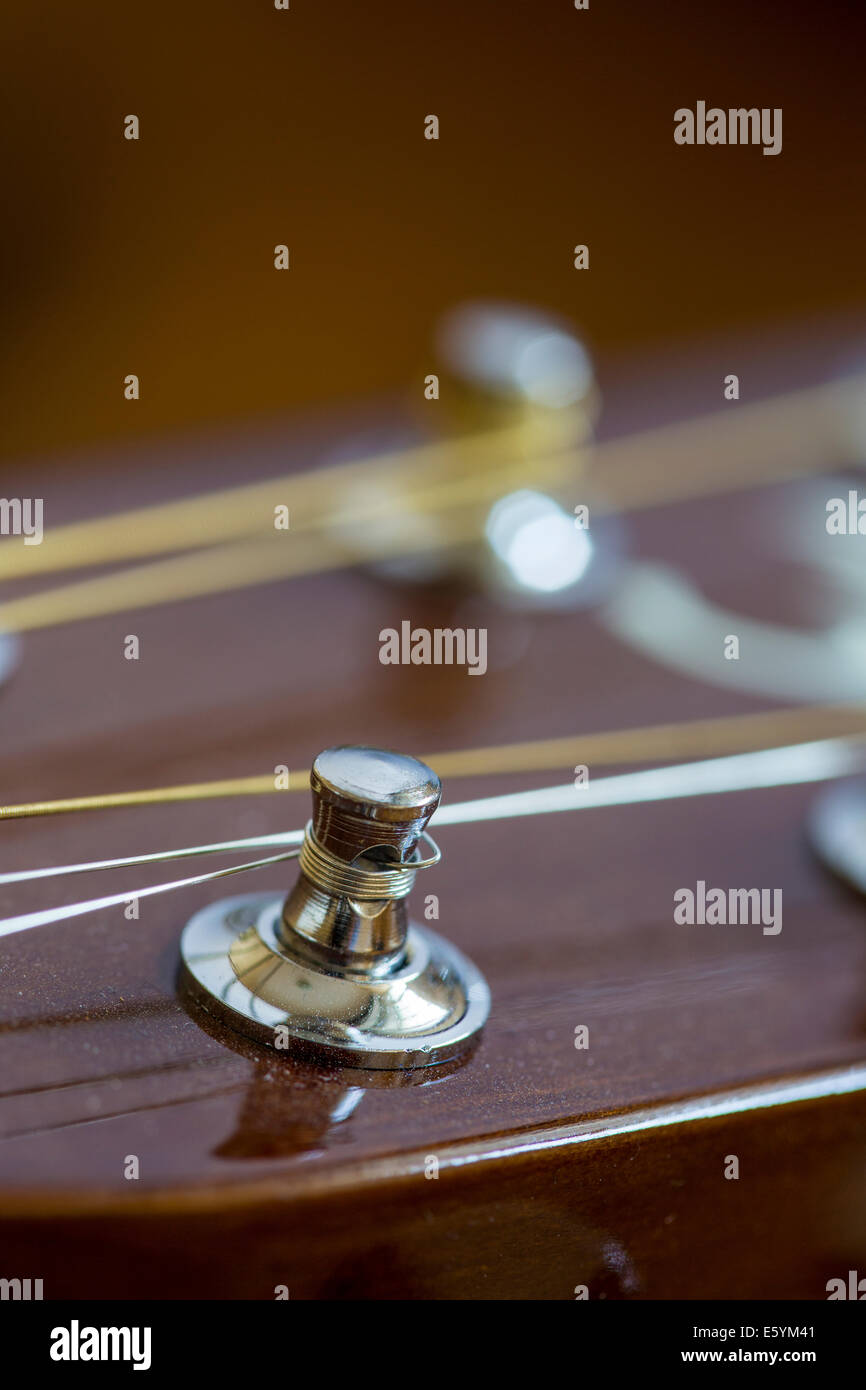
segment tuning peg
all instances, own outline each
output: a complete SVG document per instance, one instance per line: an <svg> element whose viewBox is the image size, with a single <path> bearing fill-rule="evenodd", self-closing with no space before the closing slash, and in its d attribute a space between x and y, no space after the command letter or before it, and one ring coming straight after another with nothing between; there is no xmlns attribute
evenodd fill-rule
<svg viewBox="0 0 866 1390"><path fill-rule="evenodd" d="M443 315L435 334L436 359L440 366L440 397L445 411L453 419L458 434L506 428L514 431L518 444L532 447L534 434L542 443L552 438L573 444L589 438L597 416L599 400L593 364L587 347L567 322L556 316L524 306L493 302L468 302Z"/></svg>
<svg viewBox="0 0 866 1390"><path fill-rule="evenodd" d="M424 828L439 803L440 785L433 771L417 759L367 747L336 747L319 754L312 768L313 813L300 851L298 880L285 901L263 893L234 898L204 908L186 926L180 943L187 984L200 1006L238 1031L280 1049L326 1061L370 1068L420 1067L459 1056L484 1023L489 1010L489 989L477 969L449 941L410 921L406 901L419 871L436 863L441 856Z"/></svg>
<svg viewBox="0 0 866 1390"><path fill-rule="evenodd" d="M399 521L402 535L412 538L412 554L373 562L377 572L403 583L457 577L509 607L568 607L596 601L618 570L622 544L617 518L608 515L589 526L583 476L600 404L592 360L584 343L566 322L552 315L519 305L477 302L460 305L441 319L434 339L435 405L425 402L423 416L428 429L432 421L442 444L438 505L413 505L413 475L410 469L390 487L379 528L369 523L353 544L374 554L384 530L395 525L389 506L396 495L402 509Z"/></svg>
<svg viewBox="0 0 866 1390"><path fill-rule="evenodd" d="M813 850L826 867L862 895L866 895L866 778L858 777L834 785L822 792L810 809L807 821L807 832Z"/></svg>
<svg viewBox="0 0 866 1390"><path fill-rule="evenodd" d="M18 663L20 646L17 636L13 633L7 633L0 631L0 686L13 674Z"/></svg>

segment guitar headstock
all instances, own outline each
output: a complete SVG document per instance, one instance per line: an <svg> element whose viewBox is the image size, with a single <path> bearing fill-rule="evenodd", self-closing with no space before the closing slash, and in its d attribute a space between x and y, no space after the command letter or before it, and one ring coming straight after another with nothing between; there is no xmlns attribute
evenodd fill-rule
<svg viewBox="0 0 866 1390"><path fill-rule="evenodd" d="M866 1268L863 1163L866 660L863 322L839 314L862 254L854 215L831 217L829 183L849 187L850 135L827 116L856 85L855 51L811 31L809 111L799 61L781 54L746 148L751 109L681 108L688 11L663 44L638 25L568 6L539 22L529 6L501 13L419 16L336 5L326 34L308 9L279 5L242 16L214 8L207 37L233 78L217 81L193 22L173 16L130 45L106 10L106 62L49 64L53 85L31 117L34 148L69 138L49 191L23 166L3 244L19 279L10 298L6 496L0 500L0 1207L9 1273L38 1265L54 1297L272 1297L277 1286L301 1297L819 1298L839 1271ZM760 76L733 19L701 56L707 87ZM43 42L22 18L9 100L30 103L24 73ZM379 30L410 37L411 66L390 59Z"/></svg>

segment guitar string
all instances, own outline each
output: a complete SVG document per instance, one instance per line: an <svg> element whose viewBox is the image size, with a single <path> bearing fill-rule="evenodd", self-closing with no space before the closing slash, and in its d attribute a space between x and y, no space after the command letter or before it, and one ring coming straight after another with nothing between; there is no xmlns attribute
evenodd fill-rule
<svg viewBox="0 0 866 1390"><path fill-rule="evenodd" d="M572 450L580 440L573 412L566 418L546 412L524 427L512 425L446 440L438 440L236 486L54 527L38 548L0 547L0 581L181 550L208 547L221 540L256 535L262 528L262 516L282 501L292 509L293 529L313 529L327 524L332 506L347 494L359 497L361 491L397 481L411 485L430 484L434 495L442 483L462 482L468 462L486 461L492 470L501 466L504 457L524 465Z"/></svg>
<svg viewBox="0 0 866 1390"><path fill-rule="evenodd" d="M367 507L353 503L350 516L343 503L344 540L334 534L323 543L318 529L335 521L335 515L304 519L296 530L316 543L276 547L274 537L240 544L213 545L219 531L200 510L208 506L208 495L164 507L199 508L184 513L207 549L191 552L189 533L182 543L175 534L171 545L184 543L187 553L161 563L127 568L106 576L54 588L0 605L0 629L22 632L113 613L232 590L402 554L445 549L479 537L483 518L466 515L465 501L443 531L419 530L415 536L377 535L373 546L350 542L347 526L362 520L366 509L375 521L403 515L418 520L442 515L461 498L501 495L509 487L500 473L441 483L415 495L411 487L391 502L379 498ZM603 480L607 495L593 500L596 513L631 509L785 479L854 461L851 431L840 427L838 406L851 390L851 383L812 389L804 412L802 396L784 397L790 435L778 436L779 419L763 418L763 442L770 446L758 470L745 441L755 420L745 412L770 408L760 402L741 411L733 426L716 415L640 434L596 448L590 475L605 473L605 452L619 450L619 483L615 451ZM579 457L572 453L523 459L516 482L562 480L565 461ZM714 442L722 428L731 440L740 437L738 468L725 474L703 434ZM679 474L671 468L671 450L679 448L690 465ZM792 399L802 407L791 421ZM122 514L127 526L136 513ZM315 474L298 476L312 482ZM260 486L273 491L273 481ZM702 465L695 465L696 448ZM107 517L93 526L114 521Z"/></svg>
<svg viewBox="0 0 866 1390"><path fill-rule="evenodd" d="M500 462L495 471L400 494L353 501L350 512L331 514L332 533L323 537L312 525L287 539L285 534L267 532L254 539L190 551L175 557L48 589L0 605L0 630L22 632L119 612L258 585L279 579L346 567L371 560L453 547L478 538L491 500L528 481L551 487L562 479L573 454L549 454L533 462L529 481L524 460L518 465ZM386 535L374 532L373 544L351 533L366 520L374 524L401 519L410 523L406 529L391 528ZM432 516L448 523L435 531L416 523ZM471 503L485 503L478 511L471 511Z"/></svg>
<svg viewBox="0 0 866 1390"><path fill-rule="evenodd" d="M56 527L39 548L0 548L0 580L214 544L218 540L258 531L262 508L273 505L275 489L289 488L299 495L291 499L304 527L322 525L327 519L324 504L360 483L368 486L416 468L422 480L430 470L434 481L455 470L459 473L473 453L487 453L493 466L501 462L503 444L521 450L527 462L542 448L567 448L575 416L573 410L560 419L558 412L536 413L530 429L511 426L451 440L441 440L185 498ZM607 505L668 499L699 481L701 487L727 488L731 461L714 451L693 454L696 444L723 442L738 435L753 439L759 432L768 451L761 456L770 477L785 476L792 465L790 442L797 444L797 471L805 452L810 471L823 467L816 441L850 459L857 449L852 430L845 426L862 395L863 379L859 376L791 392L671 424L649 428L605 442L592 444L586 451L599 475L612 481ZM671 494L670 453L679 455L676 493ZM664 477L652 475L647 462L663 466ZM747 485L756 461L750 458L743 485ZM305 506L320 510L303 516ZM783 438L779 425L788 426Z"/></svg>
<svg viewBox="0 0 866 1390"><path fill-rule="evenodd" d="M312 538L313 544L293 542L284 547L275 540L221 546L71 584L0 604L0 631L22 633L96 617L253 587L278 580L362 564L367 557L344 542ZM411 545L398 531L377 546L377 556L382 558L458 544L477 537L478 527L473 517L464 513L455 517L446 536L425 538L423 546Z"/></svg>
<svg viewBox="0 0 866 1390"><path fill-rule="evenodd" d="M443 778L544 772L574 765L600 766L746 752L787 743L866 732L866 706L818 705L802 707L787 707L754 713L481 747L428 754L423 759ZM282 774L279 786L274 773L122 792L46 800L0 806L0 821L69 813L305 790L309 788L309 770Z"/></svg>
<svg viewBox="0 0 866 1390"><path fill-rule="evenodd" d="M859 739L829 739L617 775L588 784L547 787L439 807L430 820L438 828L577 810L636 805L669 800L820 782L851 775L866 768L866 734ZM238 873L270 866L301 855L303 849L292 849L278 855L162 884L0 919L0 936L13 934L156 894L203 884ZM148 856L149 862L161 862L203 853L244 850L294 842L305 833L293 831L271 836L228 842L223 846L197 846ZM31 871L30 877L39 878L129 865L130 859Z"/></svg>
<svg viewBox="0 0 866 1390"><path fill-rule="evenodd" d="M300 850L294 849L277 855L170 882L114 894L98 898L0 920L0 937L22 931L83 915L89 912L129 903L133 898L137 899L201 884L247 871L278 864L299 856Z"/></svg>

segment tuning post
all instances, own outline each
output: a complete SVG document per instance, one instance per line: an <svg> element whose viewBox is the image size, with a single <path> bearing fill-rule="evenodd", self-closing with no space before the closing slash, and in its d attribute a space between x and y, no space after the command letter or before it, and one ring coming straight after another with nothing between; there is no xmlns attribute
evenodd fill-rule
<svg viewBox="0 0 866 1390"><path fill-rule="evenodd" d="M0 686L13 674L18 663L19 657L19 642L16 633L8 633L0 630Z"/></svg>
<svg viewBox="0 0 866 1390"><path fill-rule="evenodd" d="M568 323L546 312L515 304L482 301L461 304L441 318L435 340L436 415L446 421L440 436L443 478L440 507L415 505L411 469L382 497L382 520L345 539L360 559L366 556L380 575L406 583L457 577L503 606L519 610L569 608L597 604L618 577L625 546L620 521L605 507L595 516L596 489L586 476L601 402L589 349ZM399 504L402 532L413 541L406 554L382 558L391 510Z"/></svg>
<svg viewBox="0 0 866 1390"><path fill-rule="evenodd" d="M441 856L425 827L439 804L441 789L435 772L415 758L365 747L335 747L320 753L312 767L313 813L300 851L298 879L285 900L261 893L217 902L194 915L182 934L181 951L187 988L200 1006L236 1030L274 1047L320 1060L376 1069L422 1066L460 1056L486 1020L490 1001L488 986L474 965L438 934L411 921L407 901L418 872L436 864Z"/></svg>

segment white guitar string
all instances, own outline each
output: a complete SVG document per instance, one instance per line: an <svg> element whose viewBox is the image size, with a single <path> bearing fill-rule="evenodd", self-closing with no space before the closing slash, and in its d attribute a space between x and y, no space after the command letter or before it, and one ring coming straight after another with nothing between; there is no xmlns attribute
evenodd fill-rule
<svg viewBox="0 0 866 1390"><path fill-rule="evenodd" d="M610 776L596 781L514 793L441 807L432 819L437 828L447 825L574 810L636 804L689 797L823 781L852 774L866 768L866 739L835 738Z"/></svg>
<svg viewBox="0 0 866 1390"><path fill-rule="evenodd" d="M51 909L47 909L0 920L0 936L3 936L79 916L89 912L127 903L132 900L208 882L242 872L283 862L288 859L298 857L300 851L296 849L282 854L171 882L75 903Z"/></svg>
<svg viewBox="0 0 866 1390"><path fill-rule="evenodd" d="M250 850L276 848L296 844L300 845L304 836L304 830L277 833L244 839L232 840L126 857L78 863L0 874L0 886L39 879L117 868L137 867L148 864L219 853L246 852Z"/></svg>
<svg viewBox="0 0 866 1390"><path fill-rule="evenodd" d="M431 820L437 827L575 810L648 803L665 800L817 782L847 776L866 768L866 739L839 739L812 742L612 776L583 784L551 787L472 800L438 808ZM299 856L299 848L276 856L169 883L0 920L0 936L65 919L146 896L209 881ZM237 852L303 842L303 829L121 859L99 861L0 875L1 884L116 867L124 867L221 852Z"/></svg>

